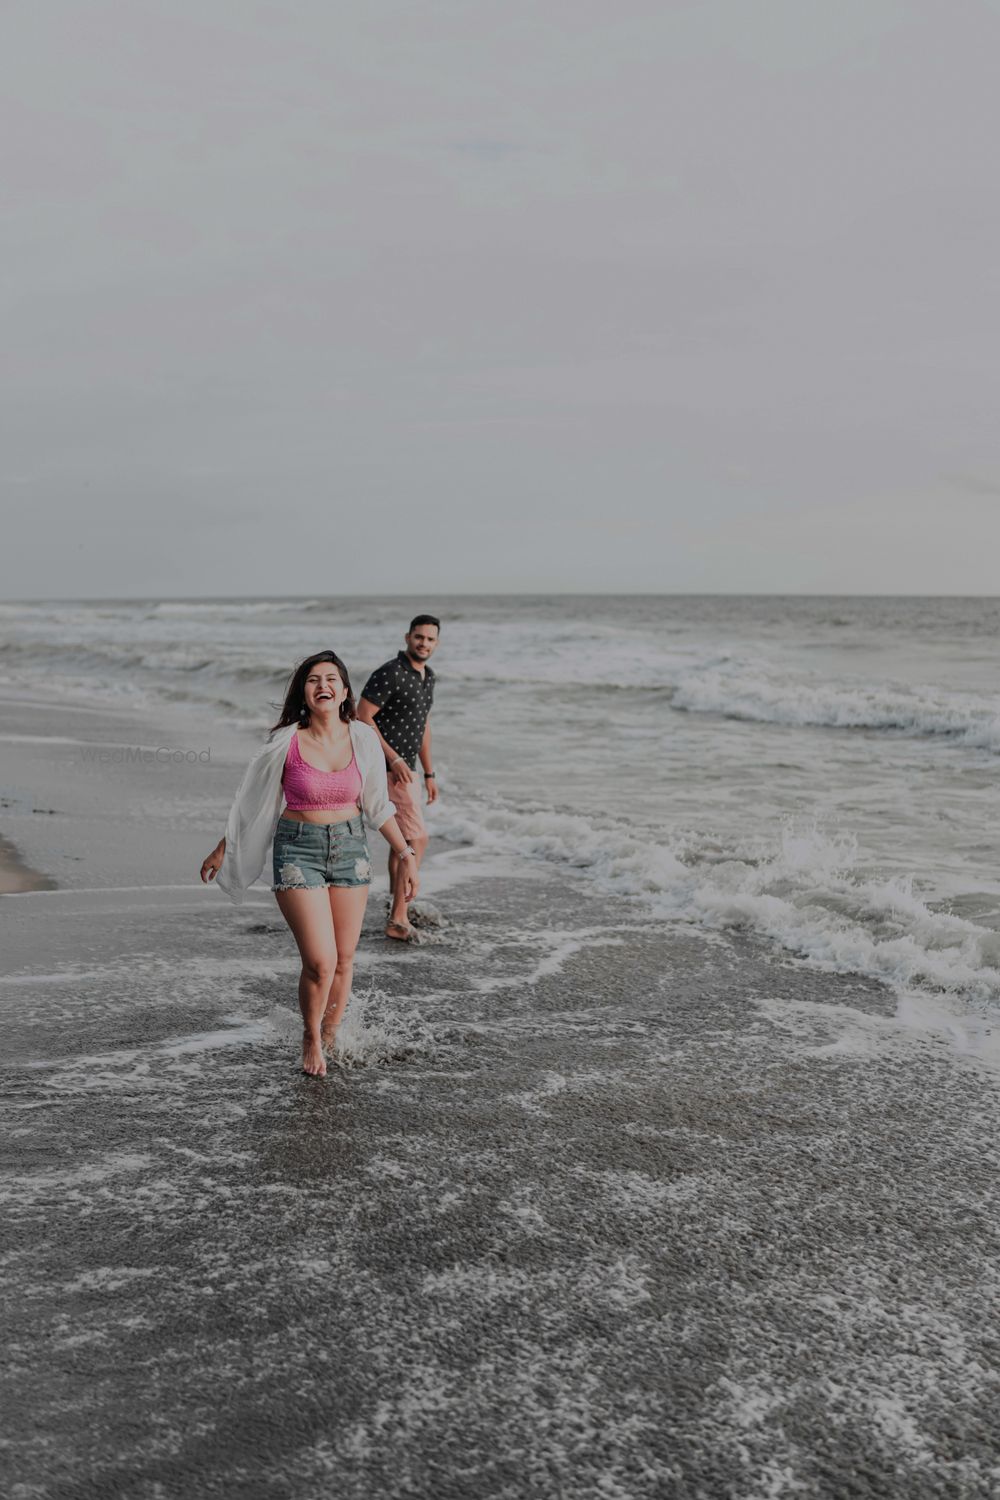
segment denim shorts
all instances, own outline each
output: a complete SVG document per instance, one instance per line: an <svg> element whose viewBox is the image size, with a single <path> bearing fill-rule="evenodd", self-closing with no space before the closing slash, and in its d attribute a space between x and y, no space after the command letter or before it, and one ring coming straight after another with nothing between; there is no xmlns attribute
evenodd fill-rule
<svg viewBox="0 0 1000 1500"><path fill-rule="evenodd" d="M348 820L330 824L314 824L283 817L278 819L273 842L273 891L367 886L372 882L371 860L362 817L358 815Z"/></svg>

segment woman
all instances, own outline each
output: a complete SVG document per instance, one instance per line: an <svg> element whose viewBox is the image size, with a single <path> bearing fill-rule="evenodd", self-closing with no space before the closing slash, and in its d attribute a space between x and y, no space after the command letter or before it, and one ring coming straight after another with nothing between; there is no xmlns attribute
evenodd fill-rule
<svg viewBox="0 0 1000 1500"><path fill-rule="evenodd" d="M277 903L296 940L303 965L298 991L304 1026L302 1068L310 1077L326 1076L324 1049L330 1047L350 994L354 959L373 871L362 816L381 833L400 860L398 879L411 900L419 888L415 856L399 829L387 793L385 759L375 731L358 720L347 668L331 650L309 656L294 670L278 722L248 768L230 812L225 835L200 868L202 882L216 881L236 904L261 873L273 838L273 886Z"/></svg>

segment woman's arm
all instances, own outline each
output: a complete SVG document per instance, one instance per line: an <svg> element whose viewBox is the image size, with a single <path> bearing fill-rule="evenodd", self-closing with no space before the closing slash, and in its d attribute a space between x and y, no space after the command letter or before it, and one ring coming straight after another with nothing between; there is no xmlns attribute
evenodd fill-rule
<svg viewBox="0 0 1000 1500"><path fill-rule="evenodd" d="M249 763L230 809L223 837L201 867L201 878L204 883L214 882L236 906L241 904L246 892L262 873L283 801L282 774L285 757L295 726L290 724L272 732L265 743Z"/></svg>
<svg viewBox="0 0 1000 1500"><path fill-rule="evenodd" d="M202 864L200 874L203 883L209 883L217 874L222 865L224 857L226 842L224 835L215 848Z"/></svg>

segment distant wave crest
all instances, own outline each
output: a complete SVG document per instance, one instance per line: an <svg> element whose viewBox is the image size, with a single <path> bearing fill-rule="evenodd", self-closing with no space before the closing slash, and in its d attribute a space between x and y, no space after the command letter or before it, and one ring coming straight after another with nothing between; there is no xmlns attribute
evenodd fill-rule
<svg viewBox="0 0 1000 1500"><path fill-rule="evenodd" d="M230 600L218 602L193 600L189 601L164 601L153 604L149 607L149 614L168 616L199 616L203 615L226 616L248 616L264 614L308 611L322 606L322 601L313 599L297 600L280 600L246 601Z"/></svg>
<svg viewBox="0 0 1000 1500"><path fill-rule="evenodd" d="M927 690L895 689L889 685L816 684L801 680L775 678L727 669L709 669L690 673L678 684L671 701L675 709L695 713L716 713L732 718L794 726L817 726L895 731L914 736L946 736L973 747L1000 753L1000 700L991 703L978 697Z"/></svg>

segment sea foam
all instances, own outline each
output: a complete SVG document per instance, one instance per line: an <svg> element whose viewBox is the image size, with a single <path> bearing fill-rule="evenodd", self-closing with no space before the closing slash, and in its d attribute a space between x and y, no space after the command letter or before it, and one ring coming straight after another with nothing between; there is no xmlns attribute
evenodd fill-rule
<svg viewBox="0 0 1000 1500"><path fill-rule="evenodd" d="M912 877L887 878L867 868L853 834L790 819L770 838L748 838L722 850L715 841L697 835L677 836L671 844L640 838L624 825L575 815L483 807L456 799L438 814L435 826L443 835L510 857L527 857L578 870L609 895L637 899L658 915L718 929L744 929L771 940L790 953L824 970L868 975L902 990L946 993L978 1005L996 1004L1000 996L1000 932L932 907Z"/></svg>

